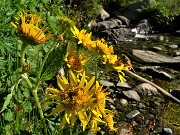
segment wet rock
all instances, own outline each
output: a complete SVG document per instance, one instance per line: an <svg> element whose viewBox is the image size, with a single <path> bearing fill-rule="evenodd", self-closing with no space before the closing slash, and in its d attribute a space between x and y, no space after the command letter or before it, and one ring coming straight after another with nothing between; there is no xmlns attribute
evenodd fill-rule
<svg viewBox="0 0 180 135"><path fill-rule="evenodd" d="M104 38L108 41L114 41L116 43L120 41L126 41L131 40L135 37L135 33L130 30L132 29L124 28L118 28L114 29L109 29L102 31L99 32L99 36L102 38Z"/></svg>
<svg viewBox="0 0 180 135"><path fill-rule="evenodd" d="M153 66L149 67L151 66L147 67L148 66L144 67L140 67L140 69L141 69L145 72L153 77L163 80L168 80L168 81L173 79L173 77L169 74L167 72L158 70L156 67L151 67Z"/></svg>
<svg viewBox="0 0 180 135"><path fill-rule="evenodd" d="M114 87L115 85L111 82L103 80L100 80L100 84L107 87Z"/></svg>
<svg viewBox="0 0 180 135"><path fill-rule="evenodd" d="M171 129L169 128L163 128L162 135L173 135L173 133Z"/></svg>
<svg viewBox="0 0 180 135"><path fill-rule="evenodd" d="M140 101L140 97L136 91L134 90L129 90L127 91L123 91L122 93L127 97L130 99L133 99L137 101Z"/></svg>
<svg viewBox="0 0 180 135"><path fill-rule="evenodd" d="M180 56L180 51L175 51L174 54L176 56Z"/></svg>
<svg viewBox="0 0 180 135"><path fill-rule="evenodd" d="M180 57L170 57L162 55L156 53L151 51L147 51L135 49L133 49L132 52L135 57L140 58L138 59L148 63L161 63L161 64L163 63L178 64L176 63L180 64Z"/></svg>
<svg viewBox="0 0 180 135"><path fill-rule="evenodd" d="M156 51L161 51L164 50L160 47L153 47L152 49Z"/></svg>
<svg viewBox="0 0 180 135"><path fill-rule="evenodd" d="M128 105L128 101L125 99L121 98L120 101L121 105L123 106L127 106Z"/></svg>
<svg viewBox="0 0 180 135"><path fill-rule="evenodd" d="M139 103L138 106L138 108L142 109L146 107L143 103Z"/></svg>
<svg viewBox="0 0 180 135"><path fill-rule="evenodd" d="M126 119L127 118L131 119L139 115L141 113L137 110L134 110L132 111L126 115Z"/></svg>
<svg viewBox="0 0 180 135"><path fill-rule="evenodd" d="M146 95L150 96L154 94L154 95L159 94L157 89L151 85L147 83L143 83L141 84L140 84L133 88L133 90L137 91L138 93L142 95Z"/></svg>
<svg viewBox="0 0 180 135"><path fill-rule="evenodd" d="M118 87L126 88L131 89L131 85L130 87L129 85L127 82L123 82L123 83L119 81L116 85Z"/></svg>
<svg viewBox="0 0 180 135"><path fill-rule="evenodd" d="M172 95L180 100L180 89L178 90L171 90L170 93Z"/></svg>
<svg viewBox="0 0 180 135"><path fill-rule="evenodd" d="M169 45L169 47L173 49L177 49L178 47L178 45L174 45L176 44L172 45Z"/></svg>
<svg viewBox="0 0 180 135"><path fill-rule="evenodd" d="M102 20L106 20L105 19L110 17L109 13L106 12L103 7L99 5L99 9L100 7L99 11L100 17Z"/></svg>

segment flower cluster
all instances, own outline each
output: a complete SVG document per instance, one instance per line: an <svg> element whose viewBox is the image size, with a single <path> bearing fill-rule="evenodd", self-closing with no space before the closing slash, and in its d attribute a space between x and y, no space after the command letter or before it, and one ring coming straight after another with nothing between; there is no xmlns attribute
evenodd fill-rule
<svg viewBox="0 0 180 135"><path fill-rule="evenodd" d="M106 64L111 68L117 71L119 75L120 80L123 82L125 80L123 76L125 76L124 75L123 71L128 70L131 68L131 63L129 59L126 58L128 57L121 57L119 58L116 54L115 56L113 46L109 46L108 48L107 42L103 39L98 40L94 41L91 40L91 33L87 33L84 29L80 31L74 26L71 30L75 38L78 39L78 44L81 44L89 50L95 53L96 54L101 54L103 58L104 59L103 64Z"/></svg>
<svg viewBox="0 0 180 135"><path fill-rule="evenodd" d="M83 128L83 132L87 127L91 132L96 132L100 129L99 124L104 124L108 126L111 130L115 131L118 129L114 128L113 114L110 110L106 109L105 108L105 103L107 99L106 97L109 93L104 90L103 89L99 84L97 80L95 86L93 86L95 79L94 75L88 82L86 79L85 73L84 71L80 80L79 77L75 76L72 70L69 70L69 81L63 76L61 77L57 76L57 83L60 89L60 90L53 88L47 88L47 92L48 91L51 93L47 94L47 97L57 101L58 104L59 102L59 106L50 113L49 115L53 115L58 112L65 112L64 116L60 125L60 128L65 127L63 126L67 123L72 125L70 126L73 126L77 120L78 119L79 119Z"/></svg>

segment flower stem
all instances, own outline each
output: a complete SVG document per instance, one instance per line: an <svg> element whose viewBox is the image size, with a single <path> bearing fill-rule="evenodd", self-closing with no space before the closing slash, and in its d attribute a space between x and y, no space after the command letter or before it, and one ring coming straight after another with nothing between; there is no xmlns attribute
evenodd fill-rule
<svg viewBox="0 0 180 135"><path fill-rule="evenodd" d="M28 44L23 44L21 50L21 57L20 64L21 62L21 66L22 68L25 62L25 53L28 46Z"/></svg>
<svg viewBox="0 0 180 135"><path fill-rule="evenodd" d="M106 67L102 74L98 77L97 81L99 81L104 75L110 71L110 69Z"/></svg>
<svg viewBox="0 0 180 135"><path fill-rule="evenodd" d="M33 96L36 103L36 105L38 109L40 117L42 121L44 130L44 134L47 135L47 132L45 120L41 105L39 101L39 99L37 93L37 89L33 87L33 86L28 78L27 74L26 73L22 73L24 74L21 74L21 76L27 83Z"/></svg>
<svg viewBox="0 0 180 135"><path fill-rule="evenodd" d="M41 105L39 101L39 99L37 93L37 89L31 89L31 92L33 96L36 103L36 105L38 109L42 123L43 124L44 132L45 135L49 135L47 133L46 124L44 116Z"/></svg>

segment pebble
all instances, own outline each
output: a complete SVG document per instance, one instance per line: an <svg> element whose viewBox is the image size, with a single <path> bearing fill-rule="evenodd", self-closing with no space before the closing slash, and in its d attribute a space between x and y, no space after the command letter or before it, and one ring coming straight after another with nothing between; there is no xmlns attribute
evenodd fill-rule
<svg viewBox="0 0 180 135"><path fill-rule="evenodd" d="M132 111L125 116L130 119L131 119L135 117L140 114L140 111L138 110L134 110Z"/></svg>
<svg viewBox="0 0 180 135"><path fill-rule="evenodd" d="M169 45L170 48L174 49L178 48L178 45L174 44L175 45Z"/></svg>
<svg viewBox="0 0 180 135"><path fill-rule="evenodd" d="M111 82L103 80L100 80L100 84L107 87L114 87L115 85Z"/></svg>
<svg viewBox="0 0 180 135"><path fill-rule="evenodd" d="M129 90L127 91L123 91L122 93L127 97L130 99L133 99L137 101L140 101L140 97L136 91L134 90Z"/></svg>
<svg viewBox="0 0 180 135"><path fill-rule="evenodd" d="M162 135L173 135L173 133L171 129L169 128L163 128L163 130Z"/></svg>
<svg viewBox="0 0 180 135"><path fill-rule="evenodd" d="M120 101L121 105L123 106L127 106L128 105L128 101L125 99L121 98Z"/></svg>

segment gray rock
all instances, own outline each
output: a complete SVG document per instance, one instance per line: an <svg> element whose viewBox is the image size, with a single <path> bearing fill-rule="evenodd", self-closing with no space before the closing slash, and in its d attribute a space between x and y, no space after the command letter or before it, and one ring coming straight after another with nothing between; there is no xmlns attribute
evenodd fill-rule
<svg viewBox="0 0 180 135"><path fill-rule="evenodd" d="M173 79L173 77L168 73L164 71L162 71L159 69L155 68L155 66L150 66L152 67L148 66L150 67L144 66L146 67L140 67L140 69L153 77L163 80L168 80L169 81Z"/></svg>
<svg viewBox="0 0 180 135"><path fill-rule="evenodd" d="M120 41L124 41L131 40L134 38L135 34L135 33L130 30L132 29L124 28L118 28L116 29L110 29L103 31L102 30L99 34L100 37L105 38L106 38L106 40L110 41L114 41L116 43Z"/></svg>
<svg viewBox="0 0 180 135"><path fill-rule="evenodd" d="M156 47L156 46L152 48L153 50L162 51L162 48L158 47Z"/></svg>
<svg viewBox="0 0 180 135"><path fill-rule="evenodd" d="M173 135L173 133L171 129L169 128L163 128L162 135Z"/></svg>
<svg viewBox="0 0 180 135"><path fill-rule="evenodd" d="M134 90L129 90L127 91L123 91L122 93L127 97L130 99L133 99L137 101L140 101L140 97L136 91Z"/></svg>
<svg viewBox="0 0 180 135"><path fill-rule="evenodd" d="M100 80L100 84L107 87L114 87L115 85L111 82L103 80Z"/></svg>
<svg viewBox="0 0 180 135"><path fill-rule="evenodd" d="M128 101L125 99L121 98L120 101L121 105L123 106L127 106L128 105Z"/></svg>
<svg viewBox="0 0 180 135"><path fill-rule="evenodd" d="M99 7L99 13L102 20L106 20L105 19L110 17L109 12L108 14L100 4Z"/></svg>
<svg viewBox="0 0 180 135"><path fill-rule="evenodd" d="M159 94L157 89L151 85L147 83L143 83L141 84L140 84L133 88L133 90L137 91L138 93L142 95L146 95L149 96L155 94L153 95Z"/></svg>
<svg viewBox="0 0 180 135"><path fill-rule="evenodd" d="M131 119L139 115L141 113L137 110L134 110L130 112L125 116L130 119Z"/></svg>
<svg viewBox="0 0 180 135"><path fill-rule="evenodd" d="M131 89L131 85L130 87L127 82L123 82L123 83L119 81L116 85L118 87L124 88L128 88Z"/></svg>
<svg viewBox="0 0 180 135"><path fill-rule="evenodd" d="M173 64L180 64L180 57L176 56L178 57L170 57L158 54L151 51L147 51L135 49L133 49L132 52L134 56L145 62L150 63L164 63L168 64L166 63Z"/></svg>
<svg viewBox="0 0 180 135"><path fill-rule="evenodd" d="M169 45L170 48L174 49L178 48L178 45L174 45L176 44L172 45Z"/></svg>
<svg viewBox="0 0 180 135"><path fill-rule="evenodd" d="M180 89L176 89L178 90L172 90L170 91L171 95L172 95L180 100Z"/></svg>

